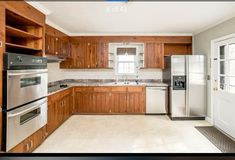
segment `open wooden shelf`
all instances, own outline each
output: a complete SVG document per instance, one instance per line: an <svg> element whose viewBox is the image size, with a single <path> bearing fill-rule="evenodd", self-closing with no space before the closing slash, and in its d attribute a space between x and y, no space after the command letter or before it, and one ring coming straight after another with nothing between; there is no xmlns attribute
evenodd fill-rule
<svg viewBox="0 0 235 160"><path fill-rule="evenodd" d="M6 26L6 34L9 36L17 37L26 38L41 38L43 37L37 36L35 35L24 31L10 26Z"/></svg>
<svg viewBox="0 0 235 160"><path fill-rule="evenodd" d="M41 26L40 24L31 19L26 18L28 17L24 17L21 15L19 15L11 11L7 10L6 11L6 17L7 17L6 21L9 22L10 22L21 25L36 26Z"/></svg>
<svg viewBox="0 0 235 160"><path fill-rule="evenodd" d="M5 27L6 35L6 42L5 44L6 52L11 52L23 54L39 55L39 56L43 54L43 26L39 24L33 20L29 19L28 18L21 15L19 15L11 11L7 10L6 11L6 23Z"/></svg>
<svg viewBox="0 0 235 160"><path fill-rule="evenodd" d="M21 49L22 51L22 49L35 51L39 51L42 49L32 48L34 47L29 47L22 45L9 43L5 43L7 48L17 49Z"/></svg>

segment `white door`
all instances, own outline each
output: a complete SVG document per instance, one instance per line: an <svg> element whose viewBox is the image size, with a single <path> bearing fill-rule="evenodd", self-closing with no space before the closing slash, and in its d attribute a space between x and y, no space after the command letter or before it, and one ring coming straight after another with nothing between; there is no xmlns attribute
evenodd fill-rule
<svg viewBox="0 0 235 160"><path fill-rule="evenodd" d="M234 138L235 138L235 38L231 38L223 41L217 42L215 45L214 60L214 90L213 94L214 98L214 125L218 128L222 130L226 133Z"/></svg>

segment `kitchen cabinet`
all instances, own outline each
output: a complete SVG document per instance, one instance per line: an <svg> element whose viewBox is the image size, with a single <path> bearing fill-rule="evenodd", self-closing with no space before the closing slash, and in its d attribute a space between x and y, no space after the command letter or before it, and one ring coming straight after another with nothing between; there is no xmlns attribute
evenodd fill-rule
<svg viewBox="0 0 235 160"><path fill-rule="evenodd" d="M60 68L76 68L80 69L99 68L108 68L108 45L107 43L99 42L92 42L80 41L75 43L73 41L70 45L71 51L71 58L69 59L67 59L60 64Z"/></svg>
<svg viewBox="0 0 235 160"><path fill-rule="evenodd" d="M161 69L165 66L163 66L164 58L164 53L163 49L164 51L163 43L151 42L146 42L145 45L145 51L144 55L145 53L144 62L144 68L157 68Z"/></svg>
<svg viewBox="0 0 235 160"><path fill-rule="evenodd" d="M70 57L70 48L69 37L61 32L52 27L48 25L46 25L45 42L46 49L45 47L46 56L47 55L51 55L60 57L64 57L65 58Z"/></svg>
<svg viewBox="0 0 235 160"><path fill-rule="evenodd" d="M71 57L60 63L60 68L67 68L90 69L109 68L108 63L108 44L117 42L136 42L140 43L140 42L145 44L144 59L144 68L153 68L164 69L164 54L168 55L172 53L178 53L183 54L185 53L190 54L192 45L192 36L74 36L70 37L71 53Z"/></svg>
<svg viewBox="0 0 235 160"><path fill-rule="evenodd" d="M86 51L85 56L86 54L85 61L85 68L96 68L97 66L97 45L96 43L92 43L88 42L86 46Z"/></svg>
<svg viewBox="0 0 235 160"><path fill-rule="evenodd" d="M187 44L181 43L165 43L164 46L164 56L177 55L191 55L192 53L192 44L190 43L185 43Z"/></svg>
<svg viewBox="0 0 235 160"><path fill-rule="evenodd" d="M96 68L108 68L108 43L103 42L99 42L98 44L97 42L97 64Z"/></svg>
<svg viewBox="0 0 235 160"><path fill-rule="evenodd" d="M1 10L1 27L4 26L4 32L5 36L3 45L4 47L4 51L7 52L11 52L23 54L27 54L39 56L44 56L44 49L45 47L44 42L45 38L44 35L45 15L43 14L39 11L34 8L30 5L23 1L14 2L10 1L2 1L0 2Z"/></svg>
<svg viewBox="0 0 235 160"><path fill-rule="evenodd" d="M132 114L144 114L145 112L145 87L128 87L127 90L127 113Z"/></svg>
<svg viewBox="0 0 235 160"><path fill-rule="evenodd" d="M47 137L46 126L45 126L40 129L24 140L8 152L13 153L29 153L31 152L39 146L44 140Z"/></svg>
<svg viewBox="0 0 235 160"><path fill-rule="evenodd" d="M76 106L75 112L79 114L144 114L145 112L145 91L144 87L133 87L119 86L115 87L111 86L107 87L99 86L101 87L75 87L74 92L75 96L74 98L75 108Z"/></svg>
<svg viewBox="0 0 235 160"><path fill-rule="evenodd" d="M53 94L48 97L48 115L47 130L48 134L50 134L57 128L66 120L72 115L73 111L73 92L72 88L71 88L60 92Z"/></svg>

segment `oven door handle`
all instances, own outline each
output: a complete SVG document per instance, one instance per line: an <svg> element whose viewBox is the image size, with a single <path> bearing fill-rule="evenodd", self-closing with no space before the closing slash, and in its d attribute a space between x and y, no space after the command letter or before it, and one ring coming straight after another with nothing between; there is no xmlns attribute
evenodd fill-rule
<svg viewBox="0 0 235 160"><path fill-rule="evenodd" d="M8 73L8 76L17 76L30 75L40 74L44 73L48 73L48 71L41 71L35 72L37 71L33 72L28 72L14 73Z"/></svg>
<svg viewBox="0 0 235 160"><path fill-rule="evenodd" d="M17 113L12 114L8 114L7 118L8 117L9 118L17 116L27 112L31 111L35 109L40 108L41 105L47 102L47 100L46 100L41 103L31 107L27 109Z"/></svg>

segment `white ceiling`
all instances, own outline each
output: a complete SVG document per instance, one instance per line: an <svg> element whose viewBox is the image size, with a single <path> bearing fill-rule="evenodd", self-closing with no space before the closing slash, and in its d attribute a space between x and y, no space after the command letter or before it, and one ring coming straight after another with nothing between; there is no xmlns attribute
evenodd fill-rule
<svg viewBox="0 0 235 160"><path fill-rule="evenodd" d="M47 23L53 25L54 27L63 31L70 35L110 35L116 35L120 34L124 35L135 34L141 35L154 34L173 34L188 35L197 33L233 17L235 16L235 2L126 2L84 2L68 1L70 2L62 1L33 1L27 3L29 3L46 14ZM108 12L111 8L120 7L124 7L124 12Z"/></svg>

